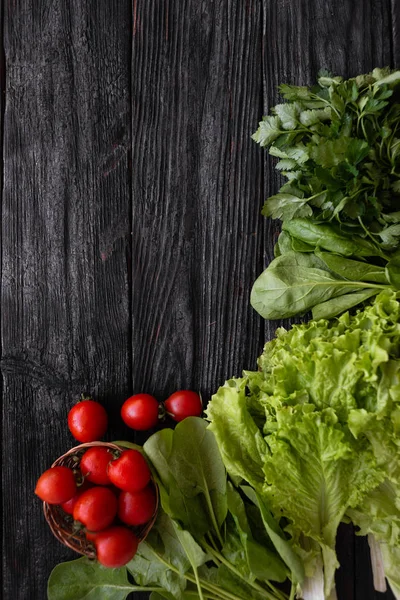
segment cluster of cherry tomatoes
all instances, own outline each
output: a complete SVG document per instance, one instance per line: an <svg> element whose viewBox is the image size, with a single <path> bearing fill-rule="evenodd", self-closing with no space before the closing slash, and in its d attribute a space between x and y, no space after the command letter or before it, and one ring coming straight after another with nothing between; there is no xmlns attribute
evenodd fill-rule
<svg viewBox="0 0 400 600"><path fill-rule="evenodd" d="M181 421L185 418L191 416L200 416L203 410L200 396L195 392L188 390L181 390L174 393L164 402L158 402L154 396L146 393L140 393L132 396L123 403L121 410L121 416L126 425L134 430L143 431L154 428L167 415L177 422ZM74 438L83 443L98 440L105 434L108 424L108 418L105 409L99 403L89 399L78 403L71 409L68 415L68 426Z"/></svg>
<svg viewBox="0 0 400 600"><path fill-rule="evenodd" d="M40 476L34 492L46 503L59 506L74 522L74 528L83 529L86 537L95 547L97 559L102 565L112 568L123 566L132 559L136 552L139 541L132 528L147 525L156 511L156 492L149 467L143 455L137 449L128 449L117 452L100 443L85 450L74 467L55 466L47 470ZM194 392L185 390L174 394L161 404L150 394L138 394L125 401L121 410L122 419L130 427L137 430L146 430L155 427L160 419L168 414L178 422L189 416L200 416L202 411L201 397ZM81 443L95 442L105 435L108 424L108 416L103 406L90 397L76 404L68 413L68 426L73 436Z"/></svg>
<svg viewBox="0 0 400 600"><path fill-rule="evenodd" d="M134 395L125 401L121 409L121 415L124 422L131 428L137 430L146 430L154 428L157 424L159 420L161 420L167 415L178 422L189 416L200 416L202 413L202 402L200 396L195 392L188 390L183 390L173 393L165 402L159 403L153 396L144 393Z"/></svg>
<svg viewBox="0 0 400 600"><path fill-rule="evenodd" d="M87 538L95 547L98 561L105 566L113 568L122 566L131 560L136 552L139 541L130 526L138 527L150 521L156 509L156 494L149 467L143 455L137 449L129 449L116 453L104 445L96 445L86 449L74 469L64 466L56 466L49 469L42 474L37 483L35 492L41 499L49 504L56 504L75 521L74 527L83 529Z"/></svg>

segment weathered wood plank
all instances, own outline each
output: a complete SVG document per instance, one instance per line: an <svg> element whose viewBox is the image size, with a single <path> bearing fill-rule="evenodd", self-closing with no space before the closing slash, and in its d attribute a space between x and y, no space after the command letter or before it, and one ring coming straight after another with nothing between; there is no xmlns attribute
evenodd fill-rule
<svg viewBox="0 0 400 600"><path fill-rule="evenodd" d="M371 70L375 67L393 66L392 47L390 36L390 28L394 13L398 12L394 2L392 8L388 0L354 2L350 0L283 0L278 3L270 0L263 0L263 54L264 114L278 101L277 85L284 82L305 85L314 82L320 68L325 68L336 74L348 77ZM372 588L368 553L361 551L364 547L358 539L356 543L348 529L342 529L338 544L342 563L337 575L339 599L352 600L358 599L371 600L376 597ZM264 250L265 266L273 257L273 246L279 231L279 223L268 220L265 224ZM275 193L280 184L272 160L265 158L265 180L264 193L266 197ZM266 338L271 338L279 322L267 322L265 328ZM393 598L389 591L384 597ZM287 326L288 320L282 323Z"/></svg>
<svg viewBox="0 0 400 600"><path fill-rule="evenodd" d="M41 514L40 502L32 495L37 477L58 456L74 444L66 425L67 411L82 391L92 391L108 408L119 402L130 390L130 345L129 288L126 251L130 219L130 99L131 3L124 0L89 3L76 0L13 0L5 5L5 47L7 66L6 110L4 128L4 161L2 312L2 363L4 378L3 421L3 489L8 490L3 499L4 546L3 550L3 597L25 600L46 598L46 581L53 564L72 556L52 536Z"/></svg>
<svg viewBox="0 0 400 600"><path fill-rule="evenodd" d="M133 336L133 389L154 392L160 397L182 387L200 389L206 399L228 376L239 375L243 368L253 368L260 348L260 321L249 305L250 287L261 264L258 207L261 201L261 156L249 138L260 109L261 93L260 3L255 0L245 2L177 0L159 3L136 0L134 6L133 66L132 72L133 100L133 302L132 306Z"/></svg>
<svg viewBox="0 0 400 600"><path fill-rule="evenodd" d="M391 10L391 33L392 53L393 57L392 58L394 68L399 68L400 62L400 3L396 0L390 0Z"/></svg>

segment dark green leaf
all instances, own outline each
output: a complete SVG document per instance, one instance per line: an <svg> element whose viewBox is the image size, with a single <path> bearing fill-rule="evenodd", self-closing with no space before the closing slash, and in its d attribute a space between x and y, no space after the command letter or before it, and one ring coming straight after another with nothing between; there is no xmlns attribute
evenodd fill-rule
<svg viewBox="0 0 400 600"><path fill-rule="evenodd" d="M270 580L282 582L287 578L288 573L286 567L279 557L269 549L263 546L254 540L247 517L244 503L239 494L230 483L227 490L228 500L228 508L234 519L243 546L245 550L249 571L258 579L267 581Z"/></svg>
<svg viewBox="0 0 400 600"><path fill-rule="evenodd" d="M241 577L237 575L225 565L221 564L218 569L217 578L217 582L219 586L231 593L236 597L258 600L265 600L265 595L257 592Z"/></svg>
<svg viewBox="0 0 400 600"><path fill-rule="evenodd" d="M358 282L351 282L344 280L327 270L323 262L312 254L289 252L273 260L268 267L259 277L254 284L251 293L251 304L260 315L267 319L278 319L291 317L297 314L304 314L314 306L337 296L362 289L370 284L365 284Z"/></svg>
<svg viewBox="0 0 400 600"><path fill-rule="evenodd" d="M159 586L174 595L175 599L180 597L186 587L186 580L184 576L191 568L190 561L177 535L173 521L165 514L161 512L157 519L156 523L146 540L139 545L138 550L133 560L128 563L127 568L134 578L135 582L142 586Z"/></svg>
<svg viewBox="0 0 400 600"><path fill-rule="evenodd" d="M298 218L283 222L282 229L287 232L292 236L316 247L347 256L357 256L361 257L378 256L382 256L382 250L372 242L356 235L351 236L339 233L332 225L326 224L317 224L308 219Z"/></svg>
<svg viewBox="0 0 400 600"><path fill-rule="evenodd" d="M356 165L364 159L368 155L369 151L369 147L367 143L363 140L355 139L351 139L350 143L348 144L345 159L350 162L349 167ZM358 170L353 169L352 173L356 176L358 175Z"/></svg>
<svg viewBox="0 0 400 600"><path fill-rule="evenodd" d="M312 316L314 320L325 319L330 319L341 314L346 311L371 298L377 294L381 290L367 289L366 289L340 296L316 305L312 308Z"/></svg>
<svg viewBox="0 0 400 600"><path fill-rule="evenodd" d="M396 180L392 185L391 187L394 192L398 194L399 192L400 194L400 180Z"/></svg>
<svg viewBox="0 0 400 600"><path fill-rule="evenodd" d="M205 564L211 558L205 554L201 547L197 543L188 531L181 528L178 524L174 522L175 533L181 544L188 558L192 567L192 570L196 577L196 582L200 592L201 592L201 586L198 580L198 568Z"/></svg>
<svg viewBox="0 0 400 600"><path fill-rule="evenodd" d="M207 423L201 418L189 417L177 425L174 431L165 429L153 435L144 445L144 449L165 488L169 498L168 505L164 507L174 519L178 520L194 535L200 537L211 528L218 530L225 518L227 510L226 499L226 472L214 436L211 431L207 430Z"/></svg>
<svg viewBox="0 0 400 600"><path fill-rule="evenodd" d="M342 256L328 252L316 252L316 255L324 262L328 269L341 276L349 280L364 282L371 282L383 284L389 283L386 277L385 268L373 265L368 263L345 258Z"/></svg>
<svg viewBox="0 0 400 600"><path fill-rule="evenodd" d="M80 559L60 564L53 569L48 582L48 600L125 600L130 593L135 591L135 587L130 584L128 580L126 568L116 569L108 569L102 566L96 561L91 561L85 557Z"/></svg>
<svg viewBox="0 0 400 600"><path fill-rule="evenodd" d="M287 252L292 250L291 243L291 239L290 235L286 232L281 232L278 238L278 240L274 248L274 253L275 257L277 257Z"/></svg>
<svg viewBox="0 0 400 600"><path fill-rule="evenodd" d="M392 284L395 289L400 290L400 256L396 256L389 261L386 266L386 272L388 280Z"/></svg>
<svg viewBox="0 0 400 600"><path fill-rule="evenodd" d="M251 486L243 486L242 489L249 499L258 507L264 527L275 548L292 573L293 578L297 583L301 583L305 577L304 567L300 558L295 552L279 527L265 503Z"/></svg>
<svg viewBox="0 0 400 600"><path fill-rule="evenodd" d="M371 227L374 233L379 233L378 223L382 223L382 213L396 212L399 202L400 188L398 170L400 144L395 136L400 116L400 107L397 94L393 94L393 89L399 86L399 71L377 69L371 74L361 75L348 80L326 75L319 79L319 84L310 88L283 84L280 89L287 102L271 109L272 114L265 119L277 119L263 123L253 138L262 145L270 147L270 152L284 160L296 162L281 162L276 166L289 181L296 180L306 196L314 198L315 194L324 191L339 192L339 197L335 199L328 195L302 204L299 211L299 200L293 199L294 206L290 208L290 199L282 206L274 200L269 208L264 208L263 215L289 219L300 216L311 217L315 220L335 220L339 223L358 223L360 216L366 228ZM301 160L291 154L294 148L302 147L307 150ZM315 183L319 167L326 172L315 190Z"/></svg>
<svg viewBox="0 0 400 600"><path fill-rule="evenodd" d="M307 253L314 252L315 248L311 245L299 239L295 238L291 238L291 250L295 251L296 252L303 252ZM286 232L281 232L284 233L288 233Z"/></svg>

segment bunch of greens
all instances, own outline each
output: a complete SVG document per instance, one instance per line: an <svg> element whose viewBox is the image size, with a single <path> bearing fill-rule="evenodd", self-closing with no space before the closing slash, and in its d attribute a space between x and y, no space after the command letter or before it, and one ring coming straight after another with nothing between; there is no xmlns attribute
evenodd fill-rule
<svg viewBox="0 0 400 600"><path fill-rule="evenodd" d="M274 107L270 116L265 116L252 138L263 147L268 147L271 155L280 158L277 167L289 180L276 195L267 200L264 209L266 215L285 220L297 217L311 217L315 220L333 220L350 225L359 225L360 220L379 236L379 232L394 223L399 223L400 181L399 161L400 153L400 106L394 92L400 81L400 71L391 72L384 69L375 69L372 73L344 81L341 77L332 77L328 74L323 74L319 77L317 85L311 88L282 84L279 90L288 102Z"/></svg>
<svg viewBox="0 0 400 600"><path fill-rule="evenodd" d="M244 480L253 488L264 505L270 507L276 519L283 517L287 520L285 531L290 534L292 547L304 562L307 578L299 590L301 597L319 600L334 598L334 574L338 565L335 549L336 532L340 522L350 520L360 528L360 534L372 536L383 557L384 571L396 596L400 598L399 560L400 548L400 305L392 291L380 293L371 306L353 316L346 313L333 322L322 320L294 326L288 331L279 328L276 338L266 344L256 372L245 372L243 378L228 380L213 397L207 408L207 413L228 473L235 480Z"/></svg>
<svg viewBox="0 0 400 600"><path fill-rule="evenodd" d="M267 199L263 211L264 215L283 220L283 230L275 250L276 258L256 282L252 292L252 305L263 317L271 319L289 317L316 307L313 316L329 318L377 294L382 286L399 287L400 273L397 252L400 234L400 106L396 94L400 81L400 71L391 72L386 69L375 69L372 73L347 80L322 74L313 88L281 85L280 90L287 102L273 107L272 115L264 117L253 139L279 159L276 167L288 180L280 189L279 193ZM375 268L365 272L366 263Z"/></svg>
<svg viewBox="0 0 400 600"><path fill-rule="evenodd" d="M384 289L400 290L400 254L385 255L381 248L372 241L357 235L346 237L337 226L330 224L318 224L306 219L299 218L283 222L283 230L279 237L275 250L276 257L254 283L251 294L251 303L260 315L267 319L286 318L312 310L312 316L316 319L333 317L376 295Z"/></svg>
<svg viewBox="0 0 400 600"><path fill-rule="evenodd" d="M106 569L96 562L84 558L58 565L51 574L48 585L48 600L125 600L132 591L151 592L152 600L168 599L189 600L194 597L203 600L286 600L289 596L275 586L289 577L293 580L290 597L294 598L296 582L301 582L304 576L302 562L292 549L288 538L263 502L257 498L252 489L238 489L228 479L213 433L207 429L207 423L198 417L184 419L174 430L164 429L151 436L144 446L144 451L152 467L159 486L161 505L156 522L145 541L141 542L134 558L126 567L119 569ZM126 446L127 442L117 442Z"/></svg>

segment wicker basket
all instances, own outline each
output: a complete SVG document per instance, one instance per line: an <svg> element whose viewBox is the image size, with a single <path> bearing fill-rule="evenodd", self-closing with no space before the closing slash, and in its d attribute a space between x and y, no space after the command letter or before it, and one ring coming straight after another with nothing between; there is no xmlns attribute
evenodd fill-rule
<svg viewBox="0 0 400 600"><path fill-rule="evenodd" d="M54 535L61 543L75 551L90 558L95 558L96 556L93 544L87 540L83 529L76 530L72 516L65 513L59 505L53 505L43 502L43 508L45 517ZM96 442L98 441L79 445L71 449L53 463L51 467L60 466L64 466L75 469L79 467L80 458L88 448L96 446L103 446L115 451L120 452L125 449L112 443L100 442ZM151 520L142 526L134 527L129 527L135 534L140 541L143 541L146 537L154 523L156 518L159 500L159 494L157 484L152 479L156 496L156 508Z"/></svg>

